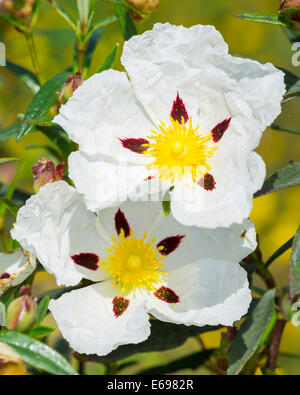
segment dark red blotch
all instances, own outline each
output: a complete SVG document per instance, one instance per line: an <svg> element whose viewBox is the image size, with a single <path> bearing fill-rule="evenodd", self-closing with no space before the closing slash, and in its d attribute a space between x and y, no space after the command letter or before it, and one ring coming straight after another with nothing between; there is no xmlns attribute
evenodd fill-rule
<svg viewBox="0 0 300 395"><path fill-rule="evenodd" d="M0 277L0 279L5 279L10 278L10 274L6 272L4 272Z"/></svg>
<svg viewBox="0 0 300 395"><path fill-rule="evenodd" d="M184 119L184 123L186 123L188 121L189 117L185 106L182 99L180 97L178 92L176 98L173 102L173 108L172 106L171 116L174 120L179 122L181 125L182 121L182 117Z"/></svg>
<svg viewBox="0 0 300 395"><path fill-rule="evenodd" d="M175 250L177 249L181 242L181 240L186 236L182 235L176 235L178 236L174 236L168 237L164 239L157 244L157 248L160 253L165 256L171 253ZM163 249L161 248L162 246L163 248Z"/></svg>
<svg viewBox="0 0 300 395"><path fill-rule="evenodd" d="M81 253L71 256L71 257L75 264L76 264L90 270L95 271L99 268L98 264L99 260L99 256L93 253Z"/></svg>
<svg viewBox="0 0 300 395"><path fill-rule="evenodd" d="M124 148L126 148L136 153L141 154L145 152L148 148L149 147L144 145L146 144L149 144L149 141L145 139L141 138L137 139L131 138L128 138L124 139L119 139L121 142Z"/></svg>
<svg viewBox="0 0 300 395"><path fill-rule="evenodd" d="M154 295L161 300L168 303L174 304L179 302L179 296L171 289L163 286L154 292Z"/></svg>
<svg viewBox="0 0 300 395"><path fill-rule="evenodd" d="M128 222L123 212L119 209L118 210L115 216L115 227L118 235L120 235L122 228L124 232L124 236L127 237L130 235L130 227Z"/></svg>
<svg viewBox="0 0 300 395"><path fill-rule="evenodd" d="M113 309L115 317L118 317L123 314L128 307L130 302L129 300L122 297L120 297L116 296L113 300L112 302L113 304Z"/></svg>
<svg viewBox="0 0 300 395"><path fill-rule="evenodd" d="M198 181L198 184L206 190L209 191L211 191L216 188L215 187L216 183L213 176L211 174L207 173Z"/></svg>
<svg viewBox="0 0 300 395"><path fill-rule="evenodd" d="M213 128L211 132L214 143L220 141L224 134L227 129L228 129L232 118L228 118L218 124Z"/></svg>

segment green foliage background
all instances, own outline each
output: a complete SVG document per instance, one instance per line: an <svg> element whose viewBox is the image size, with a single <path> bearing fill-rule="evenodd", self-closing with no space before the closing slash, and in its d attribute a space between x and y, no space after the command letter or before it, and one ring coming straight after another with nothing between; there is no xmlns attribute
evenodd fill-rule
<svg viewBox="0 0 300 395"><path fill-rule="evenodd" d="M220 31L229 45L231 53L254 58L263 61L270 61L277 66L286 68L300 77L300 68L293 67L291 61L293 53L290 44L280 28L270 25L243 21L234 17L234 13L249 12L276 13L279 5L279 0L160 0L160 7L147 20L137 24L139 33L149 29L157 22L167 22L189 26L196 24L213 24ZM251 219L255 222L262 250L266 259L281 245L295 234L299 221L299 188L291 188L255 200ZM36 45L43 72L48 78L67 68L72 62L74 38L73 33L58 14L43 0L40 17L35 29ZM268 176L292 160L299 161L299 136L268 129L264 134L258 151L267 163ZM0 130L16 122L16 113L24 113L32 97L25 86L3 66L0 71ZM31 168L39 158L46 155L51 158L48 153L42 150L26 150L27 145L47 143L47 138L37 133L32 133L19 143L12 139L0 144L0 153L2 157L19 156L27 158L22 188L32 193L32 181ZM282 342L279 363L282 367L281 373L300 374L300 329L288 324ZM23 36L13 29L8 23L0 21L0 41L6 44L7 59L31 69L31 63ZM198 342L193 337L184 345L172 351L138 355L131 359L139 361L139 366L128 366L123 372L128 373L154 366L200 350ZM107 27L94 55L91 72L95 72L117 41L123 46L123 39L118 24L116 23ZM298 109L300 98L283 103L283 112L278 121L281 125L299 129L300 114ZM289 250L274 263L272 269L279 286L287 285L288 281L288 272ZM12 162L0 165L0 182L10 184L16 170L16 164ZM45 273L39 273L36 292L52 289L55 284L53 278ZM219 347L220 332L213 332L202 335L202 340L208 348ZM98 19L113 13L113 6L99 0L96 7ZM75 12L76 0L63 0L62 4L71 11ZM88 373L100 373L96 364L88 363ZM200 371L185 371L184 373L204 373L203 367ZM52 343L57 339L57 333L51 336ZM122 69L119 59L115 67ZM48 323L55 324L49 318ZM259 279L255 282L260 285Z"/></svg>

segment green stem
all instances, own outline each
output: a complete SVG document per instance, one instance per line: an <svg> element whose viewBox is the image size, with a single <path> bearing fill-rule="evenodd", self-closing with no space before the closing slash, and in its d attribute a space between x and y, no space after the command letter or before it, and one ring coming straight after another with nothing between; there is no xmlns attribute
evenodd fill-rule
<svg viewBox="0 0 300 395"><path fill-rule="evenodd" d="M32 31L28 31L24 33L31 59L34 71L41 85L44 82L41 75L41 70L39 62L35 45L33 37Z"/></svg>
<svg viewBox="0 0 300 395"><path fill-rule="evenodd" d="M261 262L260 262L257 267L256 271L259 276L261 277L269 289L273 289L276 288L276 283L272 275L266 266Z"/></svg>

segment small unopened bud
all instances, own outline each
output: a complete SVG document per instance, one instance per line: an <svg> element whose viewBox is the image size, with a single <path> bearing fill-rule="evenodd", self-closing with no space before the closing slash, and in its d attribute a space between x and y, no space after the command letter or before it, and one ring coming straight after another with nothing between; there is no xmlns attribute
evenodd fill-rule
<svg viewBox="0 0 300 395"><path fill-rule="evenodd" d="M49 183L61 180L63 177L65 167L65 163L63 161L55 167L54 163L50 160L46 158L41 158L37 163L32 169L34 176L34 189L37 193L41 187Z"/></svg>
<svg viewBox="0 0 300 395"><path fill-rule="evenodd" d="M28 332L32 328L35 323L36 319L37 307L36 301L31 295L29 287L22 287L20 291L20 296L9 304L6 314L6 326L8 330L15 330L21 332Z"/></svg>
<svg viewBox="0 0 300 395"><path fill-rule="evenodd" d="M14 2L11 0L2 0L2 1L0 0L0 9L2 12L2 9L7 12L10 13L13 11L14 6Z"/></svg>
<svg viewBox="0 0 300 395"><path fill-rule="evenodd" d="M140 20L144 17L148 15L156 9L159 5L159 0L126 0L128 4L138 10L143 16L140 15L133 11L130 11L132 16L135 20Z"/></svg>
<svg viewBox="0 0 300 395"><path fill-rule="evenodd" d="M0 342L0 375L26 375L26 370L25 365L20 355L13 349L5 343Z"/></svg>
<svg viewBox="0 0 300 395"><path fill-rule="evenodd" d="M3 9L2 8L14 18L18 19L22 19L27 17L31 15L33 10L34 2L34 0L0 0L0 9Z"/></svg>
<svg viewBox="0 0 300 395"><path fill-rule="evenodd" d="M82 76L82 71L78 71L73 75L69 76L66 81L63 85L61 91L56 93L57 97L58 105L57 111L61 105L66 103L73 94L77 88L83 84L84 80Z"/></svg>

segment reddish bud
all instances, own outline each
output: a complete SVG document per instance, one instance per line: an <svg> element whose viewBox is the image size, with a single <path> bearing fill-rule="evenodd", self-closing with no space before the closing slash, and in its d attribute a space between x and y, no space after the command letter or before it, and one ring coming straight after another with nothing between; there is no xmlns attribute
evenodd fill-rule
<svg viewBox="0 0 300 395"><path fill-rule="evenodd" d="M62 179L64 173L65 163L63 162L59 164L55 167L54 163L50 160L46 158L41 158L37 163L32 169L34 177L34 188L35 192L38 192L40 188L48 183L58 181Z"/></svg>

